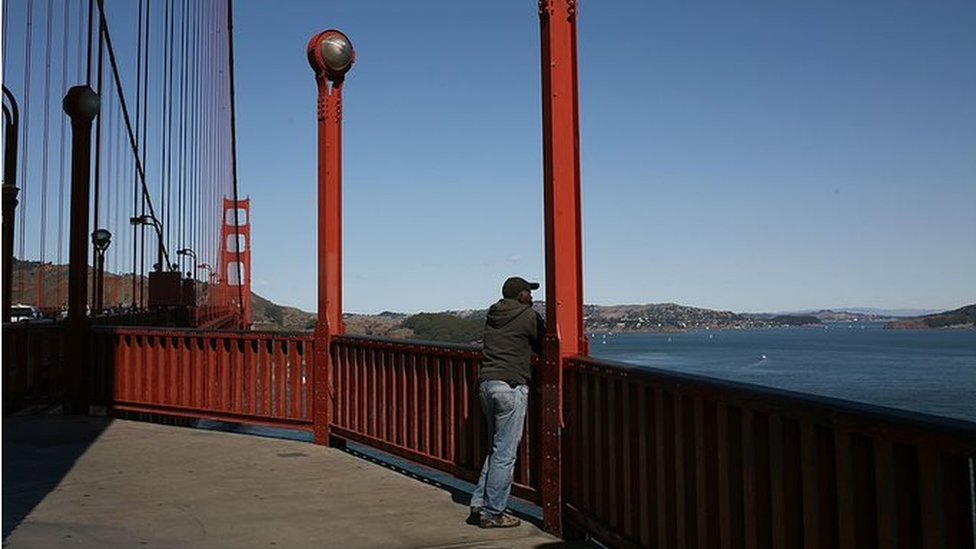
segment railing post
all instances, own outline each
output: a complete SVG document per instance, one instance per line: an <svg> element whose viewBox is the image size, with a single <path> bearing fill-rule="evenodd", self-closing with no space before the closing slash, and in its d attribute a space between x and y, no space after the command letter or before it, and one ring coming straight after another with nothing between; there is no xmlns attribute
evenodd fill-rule
<svg viewBox="0 0 976 549"><path fill-rule="evenodd" d="M314 339L314 435L316 444L328 444L330 440L329 431L334 403L334 389L332 385L333 367L330 348L333 337L344 333L342 315L341 182L341 142L342 90L345 74L353 64L355 56L351 42L344 34L336 30L327 30L312 37L307 48L308 60L315 74L318 90L317 116L318 129L318 287L317 320Z"/></svg>
<svg viewBox="0 0 976 549"><path fill-rule="evenodd" d="M547 531L564 536L562 494L562 435L563 421L562 398L562 373L564 358L588 353L583 324L583 307L579 147L578 95L576 33L576 0L539 0L539 9L541 36L545 231L547 332L544 345L545 354L542 372L543 415L542 420L542 493L544 525Z"/></svg>
<svg viewBox="0 0 976 549"><path fill-rule="evenodd" d="M87 302L89 199L91 168L91 138L92 122L99 111L100 98L89 86L76 86L69 89L63 100L63 109L72 120L71 201L69 247L69 289L66 327L65 356L71 357L72 363L64 365L66 411L83 414L87 403L90 366L88 348L88 337L89 321L86 311Z"/></svg>

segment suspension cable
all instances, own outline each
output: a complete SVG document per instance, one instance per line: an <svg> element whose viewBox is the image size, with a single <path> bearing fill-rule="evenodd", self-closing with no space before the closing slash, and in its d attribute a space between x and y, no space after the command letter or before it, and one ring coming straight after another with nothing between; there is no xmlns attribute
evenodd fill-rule
<svg viewBox="0 0 976 549"><path fill-rule="evenodd" d="M100 210L101 206L102 168L101 161L103 145L102 140L102 121L105 116L96 116L95 121L95 126L94 177L94 190L92 214L93 229L99 229ZM104 18L100 17L97 24L99 29L98 44L96 88L96 92L101 99L103 95L104 57L104 42L102 29L107 26ZM96 265L98 252L92 247L91 265ZM92 298L90 303L95 304L95 284L90 284Z"/></svg>
<svg viewBox="0 0 976 549"><path fill-rule="evenodd" d="M48 163L49 155L50 121L51 58L53 29L53 0L48 0L46 28L45 57L45 71L43 119L42 150L42 173L41 177L39 251L39 263L35 273L36 307L44 307L43 272L46 255L47 211L49 169Z"/></svg>
<svg viewBox="0 0 976 549"><path fill-rule="evenodd" d="M97 0L101 23L100 28L104 38L106 47L109 57L110 65L113 72L115 86L127 131L131 148L134 155L138 156L139 148L135 140L130 117L123 92L114 50L108 28L105 22L105 15L103 5L104 0ZM151 215L158 220L149 192L142 162L137 162L137 167L144 196ZM160 240L160 245L163 251L164 258L169 262L169 255L162 237L162 232L156 224Z"/></svg>
<svg viewBox="0 0 976 549"><path fill-rule="evenodd" d="M19 221L20 229L16 237L19 242L18 248L21 261L26 260L26 222L30 196L29 173L30 168L29 161L29 151L30 107L31 103L30 94L31 75L33 10L33 0L28 0L27 7L27 27L25 41L25 56L23 110L22 124L23 130L22 134L21 177L20 209L21 213ZM24 300L25 288L24 273L22 269L17 269L19 302Z"/></svg>

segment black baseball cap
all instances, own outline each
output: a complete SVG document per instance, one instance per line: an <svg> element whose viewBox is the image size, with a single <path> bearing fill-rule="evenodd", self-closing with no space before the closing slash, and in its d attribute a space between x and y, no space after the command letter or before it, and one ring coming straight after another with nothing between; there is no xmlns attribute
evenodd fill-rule
<svg viewBox="0 0 976 549"><path fill-rule="evenodd" d="M536 282L530 282L520 277L510 277L504 282L502 289L502 294L504 298L516 298L524 290L535 290L539 288L540 284Z"/></svg>

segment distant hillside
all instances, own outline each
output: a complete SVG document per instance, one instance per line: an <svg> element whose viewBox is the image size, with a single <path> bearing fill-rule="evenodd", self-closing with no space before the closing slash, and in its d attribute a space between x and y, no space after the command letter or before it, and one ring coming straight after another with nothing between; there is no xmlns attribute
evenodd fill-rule
<svg viewBox="0 0 976 549"><path fill-rule="evenodd" d="M12 293L11 298L12 302L36 306L49 311L61 309L67 305L69 266L35 261L21 261L15 258L12 265L11 286ZM105 289L104 302L106 307L128 306L132 303L133 287L132 273L125 275L105 272ZM93 269L89 267L88 272L89 278L88 287L91 292L92 285ZM143 277L137 276L137 292L139 282L144 281Z"/></svg>
<svg viewBox="0 0 976 549"><path fill-rule="evenodd" d="M589 305L585 307L585 329L590 332L636 332L681 331L695 329L739 329L805 325L821 323L817 318L809 316L803 317L792 315L762 315L740 314L729 311L720 311L702 308L685 306L672 303L658 304L601 306Z"/></svg>
<svg viewBox="0 0 976 549"><path fill-rule="evenodd" d="M606 306L588 305L584 307L585 330L590 333L623 332L660 332L702 329L747 329L815 325L825 322L880 322L892 319L892 311L872 310L825 310L791 313L738 313L665 303ZM487 309L479 309L410 315L388 311L375 315L345 313L343 317L347 334L394 338L407 338L466 343L479 340ZM42 304L47 308L60 308L67 300L67 266L19 260L14 259L13 302L33 305ZM301 331L314 329L315 314L292 307L276 304L252 291L252 318L255 330ZM976 326L976 304L949 311L893 320L885 325L890 329L961 327ZM132 276L106 273L106 306L132 303ZM536 301L534 308L544 315L545 303ZM38 301L38 280L42 291Z"/></svg>
<svg viewBox="0 0 976 549"><path fill-rule="evenodd" d="M891 329L916 329L939 328L957 328L976 327L976 304L972 304L954 310L893 321L886 324L884 328Z"/></svg>
<svg viewBox="0 0 976 549"><path fill-rule="evenodd" d="M815 317L823 322L884 322L892 319L898 315L880 313L874 313L863 311L843 310L839 311L829 310L821 310L807 314Z"/></svg>
<svg viewBox="0 0 976 549"><path fill-rule="evenodd" d="M314 329L315 315L301 310L297 308L276 304L260 296L252 291L252 314L253 330L273 330L296 331Z"/></svg>

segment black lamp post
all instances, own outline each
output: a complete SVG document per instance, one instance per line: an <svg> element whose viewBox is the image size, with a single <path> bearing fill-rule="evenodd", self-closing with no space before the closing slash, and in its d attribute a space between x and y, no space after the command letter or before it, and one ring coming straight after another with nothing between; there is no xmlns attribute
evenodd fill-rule
<svg viewBox="0 0 976 549"><path fill-rule="evenodd" d="M96 277L94 286L94 312L99 313L103 310L104 294L104 272L105 254L111 243L112 233L106 229L97 229L91 235L92 243L95 250L97 263L96 268Z"/></svg>

